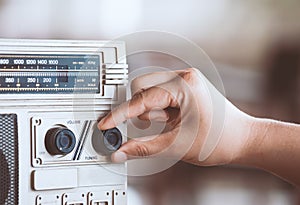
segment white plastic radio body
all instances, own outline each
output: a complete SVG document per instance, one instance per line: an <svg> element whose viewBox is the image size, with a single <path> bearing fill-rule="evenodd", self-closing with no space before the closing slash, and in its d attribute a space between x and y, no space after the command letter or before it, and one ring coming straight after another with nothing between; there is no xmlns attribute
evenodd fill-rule
<svg viewBox="0 0 300 205"><path fill-rule="evenodd" d="M126 164L115 164L110 161L110 154L126 140L126 126L123 124L118 127L104 139L105 134L97 129L97 120L115 106L126 100L126 87L128 71L125 52L125 46L123 42L89 41L21 40L2 40L0 42L0 165L1 189L0 204L11 205L126 205L126 188L127 184L126 171Z"/></svg>

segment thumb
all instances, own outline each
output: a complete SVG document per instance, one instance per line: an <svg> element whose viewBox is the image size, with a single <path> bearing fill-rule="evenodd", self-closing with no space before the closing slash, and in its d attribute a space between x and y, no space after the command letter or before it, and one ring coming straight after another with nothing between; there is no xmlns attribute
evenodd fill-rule
<svg viewBox="0 0 300 205"><path fill-rule="evenodd" d="M172 139L174 135L169 132L165 133L163 133L159 135L150 136L137 138L136 139L132 139L127 142L123 144L119 150L112 154L111 158L113 162L117 163L121 163L131 159L135 159L147 157L152 157L150 156L156 155L164 151L171 145L173 141Z"/></svg>

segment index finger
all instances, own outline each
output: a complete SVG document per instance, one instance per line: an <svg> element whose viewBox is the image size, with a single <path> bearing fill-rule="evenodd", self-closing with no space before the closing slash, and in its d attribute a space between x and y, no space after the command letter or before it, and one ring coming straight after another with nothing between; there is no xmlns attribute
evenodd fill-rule
<svg viewBox="0 0 300 205"><path fill-rule="evenodd" d="M160 87L155 86L142 91L133 96L132 99L120 105L113 110L105 117L98 123L98 128L102 130L109 129L115 127L119 124L131 118L136 117L140 115L153 109L164 109L168 107L172 104L174 104L174 99L170 93L166 90Z"/></svg>
<svg viewBox="0 0 300 205"><path fill-rule="evenodd" d="M144 89L145 89L158 85L165 83L174 79L179 76L179 74L184 72L184 70L177 70L173 71L167 71L153 72L139 76L132 80L130 85L132 94L135 94L139 92Z"/></svg>

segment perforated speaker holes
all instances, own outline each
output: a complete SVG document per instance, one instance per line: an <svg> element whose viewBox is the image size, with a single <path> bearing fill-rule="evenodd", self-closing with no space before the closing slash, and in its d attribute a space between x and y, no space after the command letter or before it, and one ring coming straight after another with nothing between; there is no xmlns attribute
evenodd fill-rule
<svg viewBox="0 0 300 205"><path fill-rule="evenodd" d="M6 159L4 154L3 153L1 149L0 151L0 186L0 204L4 204L8 196L8 192L10 187L10 177L9 172L8 163Z"/></svg>

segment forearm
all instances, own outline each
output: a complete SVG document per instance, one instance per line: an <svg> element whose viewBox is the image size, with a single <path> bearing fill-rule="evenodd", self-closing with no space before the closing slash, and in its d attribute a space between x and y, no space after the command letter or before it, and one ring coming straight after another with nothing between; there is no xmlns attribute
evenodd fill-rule
<svg viewBox="0 0 300 205"><path fill-rule="evenodd" d="M121 162L139 157L160 156L168 156L181 159L187 162L202 166L208 166L226 164L238 164L255 167L269 171L300 187L300 136L300 125L296 125L251 117L238 109L220 94L197 69L187 69L175 73L165 72L148 74L134 80L132 86L135 91L139 90L132 99L116 108L99 122L98 127L102 130L109 129L124 121L138 116L144 120L152 120L149 113L153 110L159 110L165 120L170 117L166 122L170 131L164 132L155 136L145 136L136 140L131 140L124 144L112 157L114 162ZM213 115L225 111L224 116L220 115L224 121L215 121ZM211 133L215 134L213 138L209 138ZM195 125L190 127L181 125ZM205 139L212 139L211 142Z"/></svg>
<svg viewBox="0 0 300 205"><path fill-rule="evenodd" d="M243 165L252 166L266 170L300 187L300 125L287 123L266 119L253 118L253 121L250 134L247 138L242 152L235 162Z"/></svg>

